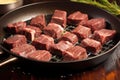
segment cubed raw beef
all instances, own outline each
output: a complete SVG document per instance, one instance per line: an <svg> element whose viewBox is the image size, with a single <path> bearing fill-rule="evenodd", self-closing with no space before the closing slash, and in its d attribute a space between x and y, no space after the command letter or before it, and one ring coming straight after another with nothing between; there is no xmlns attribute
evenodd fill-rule
<svg viewBox="0 0 120 80"><path fill-rule="evenodd" d="M64 28L66 27L66 24L67 12L62 10L55 10L52 16L51 21L52 23L56 23L60 25Z"/></svg>
<svg viewBox="0 0 120 80"><path fill-rule="evenodd" d="M60 40L63 40L68 41L74 44L78 42L78 37L74 34L70 32L65 32L61 38Z"/></svg>
<svg viewBox="0 0 120 80"><path fill-rule="evenodd" d="M32 29L35 30L35 38L36 38L40 36L42 32L40 28L33 26L28 25L27 27Z"/></svg>
<svg viewBox="0 0 120 80"><path fill-rule="evenodd" d="M19 22L13 23L9 23L7 26L7 28L10 33L15 33L13 34L18 33L22 30L22 29L26 27L26 22L21 21Z"/></svg>
<svg viewBox="0 0 120 80"><path fill-rule="evenodd" d="M80 25L79 25L74 29L73 28L72 33L76 34L80 40L90 37L92 33L90 28Z"/></svg>
<svg viewBox="0 0 120 80"><path fill-rule="evenodd" d="M75 12L74 12L69 15L67 20L68 24L77 25L82 21L87 21L88 19L88 15L84 13L79 12L81 11L77 11Z"/></svg>
<svg viewBox="0 0 120 80"><path fill-rule="evenodd" d="M44 31L44 34L48 35L54 38L59 39L61 37L64 30L61 25L54 23L50 23L46 26L48 27L45 27L43 31Z"/></svg>
<svg viewBox="0 0 120 80"><path fill-rule="evenodd" d="M100 42L93 39L87 38L85 40L84 38L81 42L81 46L85 48L86 48L87 51L91 53L96 55L97 54L101 51L102 47L101 43Z"/></svg>
<svg viewBox="0 0 120 80"><path fill-rule="evenodd" d="M53 46L54 42L54 39L51 37L43 34L42 33L39 37L34 39L32 43L32 46L33 44L36 48L36 49L49 50L52 44Z"/></svg>
<svg viewBox="0 0 120 80"><path fill-rule="evenodd" d="M58 42L58 43L53 45L51 48L52 55L53 54L61 56L63 55L63 51L64 51L69 48L73 46L73 44L68 41L62 41Z"/></svg>
<svg viewBox="0 0 120 80"><path fill-rule="evenodd" d="M27 55L27 58L34 59L32 60L45 61L50 61L52 57L52 56L49 51L43 50L37 50Z"/></svg>
<svg viewBox="0 0 120 80"><path fill-rule="evenodd" d="M84 20L82 21L77 25L81 25L85 26L85 24L86 24L88 20Z"/></svg>
<svg viewBox="0 0 120 80"><path fill-rule="evenodd" d="M25 35L28 40L31 41L32 41L36 38L40 36L42 31L41 32L40 28L33 26L28 25L28 26L24 28L21 30L21 34Z"/></svg>
<svg viewBox="0 0 120 80"><path fill-rule="evenodd" d="M31 53L36 50L35 47L29 44L23 44L23 45L16 47L12 49L11 48L11 52L13 52L15 54L25 57L27 56L27 54Z"/></svg>
<svg viewBox="0 0 120 80"><path fill-rule="evenodd" d="M106 26L105 19L103 18L93 18L89 20L88 20L85 25L86 26L90 28L91 28L92 32L96 31L94 30L99 30L105 28Z"/></svg>
<svg viewBox="0 0 120 80"><path fill-rule="evenodd" d="M93 38L96 40L101 42L101 44L104 44L110 40L113 39L114 35L115 37L116 31L115 30L101 29L102 30L98 30L94 31Z"/></svg>
<svg viewBox="0 0 120 80"><path fill-rule="evenodd" d="M84 47L79 46L75 46L70 48L69 48L65 51L64 52L63 60L66 61L80 60L86 59L88 57L86 49L82 48Z"/></svg>
<svg viewBox="0 0 120 80"><path fill-rule="evenodd" d="M5 40L4 41L4 46L7 46L5 47L9 49L20 46L23 44L27 43L27 40L25 36L23 35L21 35L17 34L9 37Z"/></svg>
<svg viewBox="0 0 120 80"><path fill-rule="evenodd" d="M43 14L41 14L33 18L32 19L30 23L30 25L32 25L40 28L42 30L45 26L46 28L46 24L45 15Z"/></svg>

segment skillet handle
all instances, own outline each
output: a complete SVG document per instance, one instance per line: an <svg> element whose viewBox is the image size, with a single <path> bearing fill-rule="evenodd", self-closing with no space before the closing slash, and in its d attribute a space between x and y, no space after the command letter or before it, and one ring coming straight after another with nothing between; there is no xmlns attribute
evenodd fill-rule
<svg viewBox="0 0 120 80"><path fill-rule="evenodd" d="M0 63L0 67L4 66L13 62L17 61L19 59L16 57L10 56L10 57L6 59L1 62Z"/></svg>
<svg viewBox="0 0 120 80"><path fill-rule="evenodd" d="M3 52L1 48L0 49L0 59L1 59L3 60L0 60L0 67L5 66L3 65L9 64L13 62L17 61L18 58L11 55L8 56L8 55ZM1 58L5 57L4 59ZM7 56L8 57L6 57L6 56Z"/></svg>

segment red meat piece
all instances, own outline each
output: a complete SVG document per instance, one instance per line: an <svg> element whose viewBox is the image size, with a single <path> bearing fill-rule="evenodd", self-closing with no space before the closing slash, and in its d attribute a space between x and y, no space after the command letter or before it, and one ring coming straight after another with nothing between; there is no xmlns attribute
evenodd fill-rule
<svg viewBox="0 0 120 80"><path fill-rule="evenodd" d="M64 29L66 26L66 24L67 12L62 10L55 10L52 16L51 21L53 23L54 23L61 25Z"/></svg>
<svg viewBox="0 0 120 80"><path fill-rule="evenodd" d="M43 31L44 31L44 34L48 35L54 38L59 39L61 37L64 30L61 25L54 23L50 23L46 26L48 27L45 27Z"/></svg>
<svg viewBox="0 0 120 80"><path fill-rule="evenodd" d="M80 40L90 37L92 33L90 28L80 25L79 25L74 29L73 28L72 33L76 34Z"/></svg>
<svg viewBox="0 0 120 80"><path fill-rule="evenodd" d="M93 38L96 40L101 42L101 44L104 44L110 40L113 39L114 35L115 37L116 31L114 30L102 29L100 30L94 31Z"/></svg>
<svg viewBox="0 0 120 80"><path fill-rule="evenodd" d="M70 32L65 32L61 38L60 40L63 40L68 41L74 44L78 42L78 39L76 35Z"/></svg>
<svg viewBox="0 0 120 80"><path fill-rule="evenodd" d="M27 54L31 53L36 50L35 47L29 44L23 44L23 45L16 47L12 49L11 48L11 52L13 52L13 53L21 56L26 57Z"/></svg>
<svg viewBox="0 0 120 80"><path fill-rule="evenodd" d="M106 26L105 19L103 18L93 18L95 19L91 19L86 22L85 26L89 27L89 29L90 27L93 33L96 29L97 30L104 29Z"/></svg>
<svg viewBox="0 0 120 80"><path fill-rule="evenodd" d="M39 37L41 35L42 31L41 32L40 28L33 26L28 25L27 27L31 29L35 30L35 38Z"/></svg>
<svg viewBox="0 0 120 80"><path fill-rule="evenodd" d="M51 48L51 52L56 55L60 55L59 56L63 55L63 51L64 51L69 48L73 46L73 44L68 41L62 41L58 42L58 43L53 45Z"/></svg>
<svg viewBox="0 0 120 80"><path fill-rule="evenodd" d="M7 46L5 47L9 49L20 46L23 44L27 43L27 40L25 36L24 35L20 35L18 34L16 35L8 37L5 41L4 39L4 46Z"/></svg>
<svg viewBox="0 0 120 80"><path fill-rule="evenodd" d="M41 14L33 18L32 19L30 23L30 25L32 25L40 28L42 30L45 26L46 28L46 24L45 15L43 14Z"/></svg>
<svg viewBox="0 0 120 80"><path fill-rule="evenodd" d="M77 25L82 21L87 21L88 19L88 15L84 13L79 12L81 11L77 11L75 12L74 12L69 15L67 20L68 24Z"/></svg>
<svg viewBox="0 0 120 80"><path fill-rule="evenodd" d="M64 50L64 54L63 58L64 56L63 60L66 61L80 60L86 59L88 57L86 49L85 49L80 46L75 46L70 48L68 48L65 52Z"/></svg>
<svg viewBox="0 0 120 80"><path fill-rule="evenodd" d="M85 48L86 48L87 51L93 53L91 54L95 54L95 55L99 53L101 51L102 47L102 46L100 42L93 39L87 38L85 40L84 38L81 42L81 46Z"/></svg>
<svg viewBox="0 0 120 80"><path fill-rule="evenodd" d="M43 50L37 50L27 55L28 58L40 61L50 61L52 57L52 56L49 51Z"/></svg>
<svg viewBox="0 0 120 80"><path fill-rule="evenodd" d="M36 38L40 36L42 31L41 32L40 28L33 26L28 25L27 27L22 29L21 32L21 34L25 35L28 40L31 41L32 41Z"/></svg>
<svg viewBox="0 0 120 80"><path fill-rule="evenodd" d="M51 37L43 34L41 35L37 38L34 39L32 43L32 46L33 44L36 48L36 49L49 50L52 44L53 46L54 42L54 39Z"/></svg>
<svg viewBox="0 0 120 80"><path fill-rule="evenodd" d="M13 34L18 33L22 30L22 29L26 27L26 22L21 21L19 22L13 23L9 23L7 26L7 28L10 33L15 33Z"/></svg>

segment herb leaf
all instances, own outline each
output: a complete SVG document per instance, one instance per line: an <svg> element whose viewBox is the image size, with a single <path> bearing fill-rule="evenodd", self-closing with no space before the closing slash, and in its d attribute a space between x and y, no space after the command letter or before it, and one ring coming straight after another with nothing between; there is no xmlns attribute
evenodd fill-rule
<svg viewBox="0 0 120 80"><path fill-rule="evenodd" d="M110 13L117 16L118 15L120 15L120 7L117 3L116 1L111 2L111 3L107 0L71 0L71 1L83 3L93 5L106 10Z"/></svg>

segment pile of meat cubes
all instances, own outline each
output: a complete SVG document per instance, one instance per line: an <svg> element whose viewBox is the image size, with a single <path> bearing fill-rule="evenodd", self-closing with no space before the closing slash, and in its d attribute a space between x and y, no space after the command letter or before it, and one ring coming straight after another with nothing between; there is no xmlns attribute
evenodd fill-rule
<svg viewBox="0 0 120 80"><path fill-rule="evenodd" d="M29 24L24 21L22 21L14 23L9 23L7 27L8 31L13 34L4 40L4 44L9 50L15 54L28 58L41 61L51 61L52 57L55 56L62 57L61 60L62 61L85 60L84 59L88 58L88 53L90 53L94 55L98 55L99 54L101 50L103 45L107 42L113 39L113 38L116 33L116 30L106 29L106 23L105 19L101 17L89 19L88 14L83 13L79 11L76 11L70 14L67 14L67 12L63 10L55 10L50 19L50 21L48 24L45 17L46 16L45 14L41 14L36 16L31 19ZM69 27L69 26L70 25L74 26L74 29L68 31L65 29Z"/></svg>

